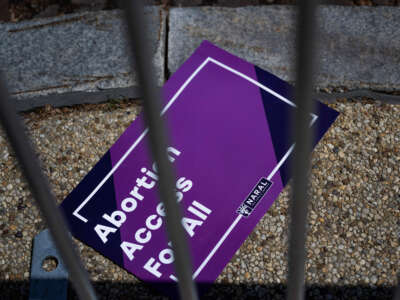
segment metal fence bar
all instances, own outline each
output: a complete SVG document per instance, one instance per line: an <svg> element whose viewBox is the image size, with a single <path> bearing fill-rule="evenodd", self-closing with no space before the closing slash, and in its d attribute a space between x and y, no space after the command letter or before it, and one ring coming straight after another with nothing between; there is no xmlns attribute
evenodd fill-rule
<svg viewBox="0 0 400 300"><path fill-rule="evenodd" d="M11 145L14 150L20 165L34 196L47 223L54 241L61 256L69 272L71 280L80 299L88 299L92 300L97 299L87 273L83 267L78 256L75 251L63 217L56 204L55 198L50 189L49 183L41 170L39 162L25 132L24 127L16 112L14 103L9 97L5 82L0 72L0 118Z"/></svg>
<svg viewBox="0 0 400 300"><path fill-rule="evenodd" d="M393 300L400 300L400 282L399 282L396 288L395 289L394 293ZM400 281L400 280L400 279L397 280ZM398 279L399 278L400 278L399 276Z"/></svg>
<svg viewBox="0 0 400 300"><path fill-rule="evenodd" d="M308 204L308 197L307 193L309 168L309 157L311 150L311 142L312 134L309 127L310 119L309 113L313 110L312 104L313 60L316 19L315 18L317 0L301 0L299 4L297 19L298 28L296 36L297 40L296 82L295 97L297 108L294 117L293 127L296 146L294 152L294 157L292 171L293 176L292 193L290 207L290 212L291 220L289 230L288 274L287 283L288 287L287 294L287 299L291 300L304 298L304 277L306 228Z"/></svg>
<svg viewBox="0 0 400 300"><path fill-rule="evenodd" d="M181 209L177 201L174 190L175 182L175 178L172 166L167 158L166 151L168 141L163 121L160 116L161 110L161 106L159 90L155 83L153 68L147 38L146 23L142 2L135 0L125 0L124 3L128 28L128 32L139 78L140 87L142 88L144 113L149 129L149 141L154 160L157 163L159 175L159 192L166 211L166 223L169 239L171 240L175 258L174 262L179 284L180 295L182 299L198 299L197 292L192 279L193 272L191 263L190 254L185 232L181 223L182 216Z"/></svg>

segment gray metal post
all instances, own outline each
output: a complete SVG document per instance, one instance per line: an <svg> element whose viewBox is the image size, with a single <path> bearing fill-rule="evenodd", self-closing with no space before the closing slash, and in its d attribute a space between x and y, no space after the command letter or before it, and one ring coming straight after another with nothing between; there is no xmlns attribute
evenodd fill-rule
<svg viewBox="0 0 400 300"><path fill-rule="evenodd" d="M153 68L147 39L146 22L143 9L143 2L135 0L125 0L123 3L125 7L128 32L139 77L140 86L142 90L144 113L149 129L149 141L154 160L157 163L159 175L159 192L166 211L166 225L169 238L171 241L175 260L174 262L178 280L180 293L182 299L198 299L197 292L192 279L193 272L191 262L189 248L187 242L186 234L181 223L182 215L181 208L177 202L174 190L175 182L175 178L172 166L167 157L166 152L168 141L163 120L160 116L161 110L161 106L159 90L156 86L154 76Z"/></svg>
<svg viewBox="0 0 400 300"><path fill-rule="evenodd" d="M293 126L296 146L294 152L294 157L292 170L293 178L290 211L291 220L289 230L288 276L287 281L288 288L287 293L287 299L294 300L299 300L304 298L304 278L306 229L308 202L307 190L309 170L312 132L309 127L309 114L312 110L313 55L315 43L314 43L316 20L315 16L317 0L301 0L298 13L297 46L296 84L295 97L297 107L294 119Z"/></svg>

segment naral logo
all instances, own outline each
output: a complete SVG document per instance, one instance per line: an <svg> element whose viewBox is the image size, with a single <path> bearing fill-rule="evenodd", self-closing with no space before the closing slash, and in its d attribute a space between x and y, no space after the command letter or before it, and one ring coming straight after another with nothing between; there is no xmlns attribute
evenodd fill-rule
<svg viewBox="0 0 400 300"><path fill-rule="evenodd" d="M248 217L252 212L258 203L263 197L267 191L268 191L272 184L272 182L267 179L263 177L262 177L244 201L237 210L237 212L245 217Z"/></svg>

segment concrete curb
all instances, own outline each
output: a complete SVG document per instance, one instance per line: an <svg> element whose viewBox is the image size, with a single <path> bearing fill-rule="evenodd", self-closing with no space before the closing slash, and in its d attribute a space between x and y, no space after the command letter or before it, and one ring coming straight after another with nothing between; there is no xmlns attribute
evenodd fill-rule
<svg viewBox="0 0 400 300"><path fill-rule="evenodd" d="M136 72L131 71L122 21L122 11L109 11L87 12L12 24L0 23L0 69L5 71L11 95L15 99L18 110L23 111L49 104L56 106L103 102L112 99L140 97ZM295 29L294 22L295 12L293 6L251 6L234 8L220 7L198 7L170 8L169 15L159 6L147 7L146 11L151 21L149 30L158 85L162 86L165 80L165 64L172 73L186 60L200 43L205 39L293 83L293 70ZM363 7L323 6L320 11L321 34L317 88L321 91L327 90L364 91L360 94L378 99L381 94L372 92L391 92L400 90L400 55L400 7ZM392 95L388 101L392 104L399 97Z"/></svg>
<svg viewBox="0 0 400 300"><path fill-rule="evenodd" d="M295 6L251 6L250 7L228 8L217 7L175 8L170 9L169 25L168 56L168 63L169 71L174 72L202 41L206 39L227 50L271 72L285 80L293 82L293 64L295 52ZM392 91L400 89L400 55L400 7L362 7L322 6L319 11L319 18L321 29L319 45L319 68L316 80L318 88L342 87L349 89L372 89L382 91Z"/></svg>
<svg viewBox="0 0 400 300"><path fill-rule="evenodd" d="M0 38L2 46L0 50L0 69L4 70L11 95L18 99L31 98L53 94L82 91L96 91L115 88L138 87L137 74L131 67L128 45L125 38L125 31L122 12L118 10L74 14L13 24L9 23L0 24ZM146 13L151 21L149 28L153 59L158 85L162 85L164 81L166 16L160 7L148 7Z"/></svg>

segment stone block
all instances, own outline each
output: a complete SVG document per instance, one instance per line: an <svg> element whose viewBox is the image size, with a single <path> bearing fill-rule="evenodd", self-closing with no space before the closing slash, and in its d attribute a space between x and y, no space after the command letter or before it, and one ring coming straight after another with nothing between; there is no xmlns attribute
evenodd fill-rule
<svg viewBox="0 0 400 300"><path fill-rule="evenodd" d="M132 69L130 50L128 45L122 11L115 10L72 14L58 17L11 24L7 23L0 24L0 68L5 73L11 95L21 98L58 93L81 91L96 91L113 88L122 88L139 86L134 64ZM160 7L148 7L145 12L150 22L148 38L151 42L151 55L155 68L155 75L159 86L163 86L164 78L165 38L166 18Z"/></svg>
<svg viewBox="0 0 400 300"><path fill-rule="evenodd" d="M400 7L363 7L323 6L318 10L319 32L318 51L314 52L318 63L316 83L319 88L342 87L350 89L366 88L387 91L400 90ZM203 40L208 40L226 50L263 68L284 79L293 83L295 77L293 65L295 56L295 6L250 6L236 8L218 7L171 8L169 20L168 63L169 71L174 72L191 54Z"/></svg>

